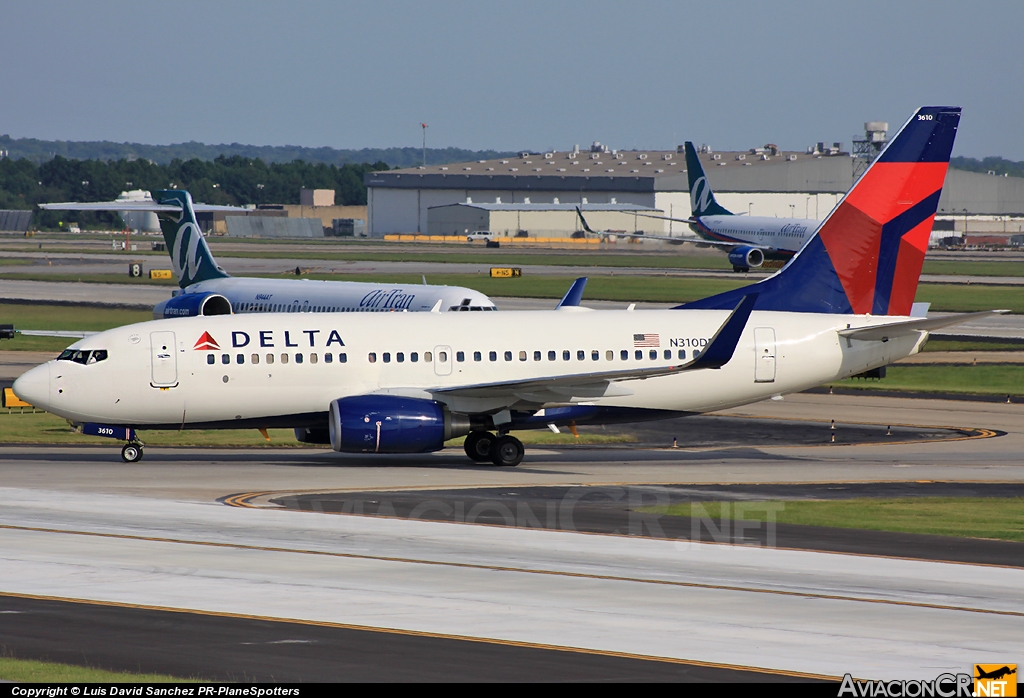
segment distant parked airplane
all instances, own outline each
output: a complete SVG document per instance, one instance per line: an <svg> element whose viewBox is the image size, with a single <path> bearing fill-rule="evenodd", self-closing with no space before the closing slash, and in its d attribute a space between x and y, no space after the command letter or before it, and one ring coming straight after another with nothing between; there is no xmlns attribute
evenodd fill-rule
<svg viewBox="0 0 1024 698"><path fill-rule="evenodd" d="M493 311L498 309L486 295L468 288L425 284L390 284L342 281L322 281L229 276L215 261L196 220L195 211L240 212L246 210L235 207L194 204L188 191L181 190L153 191L155 200L40 204L41 209L69 211L150 211L160 214L160 224L182 292L154 307L154 318L261 312L360 312L427 311L436 308L447 311Z"/></svg>
<svg viewBox="0 0 1024 698"><path fill-rule="evenodd" d="M592 231L577 208L584 229L589 233L669 241L676 244L685 242L713 246L726 251L735 271L745 272L763 265L766 260L787 261L817 230L821 222L813 219L802 219L737 215L724 208L717 202L692 142L688 141L684 144L691 203L691 218L684 219L638 214L647 217L688 223L696 236L666 236L647 234Z"/></svg>

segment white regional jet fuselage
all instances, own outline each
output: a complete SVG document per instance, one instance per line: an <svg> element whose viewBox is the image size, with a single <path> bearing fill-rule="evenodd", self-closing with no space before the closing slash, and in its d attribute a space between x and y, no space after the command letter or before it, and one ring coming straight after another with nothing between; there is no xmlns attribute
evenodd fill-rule
<svg viewBox="0 0 1024 698"><path fill-rule="evenodd" d="M817 220L727 215L710 215L708 216L695 216L691 228L701 237L711 241L715 241L754 245L766 249L765 256L769 259L787 259L798 251L814 233L822 222Z"/></svg>
<svg viewBox="0 0 1024 698"><path fill-rule="evenodd" d="M303 279L276 279L237 277L228 277L207 280L190 285L176 297L178 303L190 294L216 294L227 299L234 313L275 312L388 312L403 311L418 312L429 311L440 301L440 311L490 311L498 310L487 296L474 290L461 287L415 284L398 284L326 281ZM190 307L175 308L175 299L159 303L154 309L155 318L194 315Z"/></svg>
<svg viewBox="0 0 1024 698"><path fill-rule="evenodd" d="M749 316L731 360L722 367L637 380L583 382L567 387L444 391L535 378L543 379L617 370L677 365L691 359L724 323L730 312L718 310L574 311L536 311L468 314L454 313L247 315L184 318L140 323L92 335L70 348L106 352L89 360L86 355L51 361L26 373L15 386L19 395L68 420L139 426L284 426L325 428L329 403L341 397L361 395L395 395L441 401L454 413L476 414L582 404L625 409L641 420L645 411L708 412L804 389L890 363L916 352L927 335L919 331L884 342L851 340L836 333L843 328L870 326L904 318L755 311Z"/></svg>

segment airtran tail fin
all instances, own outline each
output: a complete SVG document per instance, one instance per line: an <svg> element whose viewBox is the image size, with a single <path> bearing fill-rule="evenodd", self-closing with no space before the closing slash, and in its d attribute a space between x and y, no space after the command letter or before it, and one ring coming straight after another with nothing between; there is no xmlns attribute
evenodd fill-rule
<svg viewBox="0 0 1024 698"><path fill-rule="evenodd" d="M161 190L152 192L154 199L160 204L180 206L181 211L180 215L161 215L160 222L162 231L180 287L184 288L192 284L216 278L224 278L228 276L216 263L208 247L197 222L190 193L182 190Z"/></svg>
<svg viewBox="0 0 1024 698"><path fill-rule="evenodd" d="M691 216L732 215L730 211L719 205L715 198L709 182L701 165L692 142L687 141L684 146L691 203Z"/></svg>
<svg viewBox="0 0 1024 698"><path fill-rule="evenodd" d="M910 314L961 113L960 107L922 107L911 117L805 245L779 273L759 283L680 306L686 308L732 309L742 296L758 290L757 310L906 316Z"/></svg>

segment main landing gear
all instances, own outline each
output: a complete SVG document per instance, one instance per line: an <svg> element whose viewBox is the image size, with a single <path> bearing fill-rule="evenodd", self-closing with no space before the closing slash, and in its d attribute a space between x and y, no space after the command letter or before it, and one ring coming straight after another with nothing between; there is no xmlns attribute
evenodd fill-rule
<svg viewBox="0 0 1024 698"><path fill-rule="evenodd" d="M135 463L141 460L144 454L144 446L140 441L128 442L122 449L121 454L122 459L127 463Z"/></svg>
<svg viewBox="0 0 1024 698"><path fill-rule="evenodd" d="M484 431L472 431L465 439L464 447L467 455L476 462L484 462L489 461L498 466L512 467L516 466L522 461L524 454L524 447L520 440L508 434L497 436L492 433Z"/></svg>

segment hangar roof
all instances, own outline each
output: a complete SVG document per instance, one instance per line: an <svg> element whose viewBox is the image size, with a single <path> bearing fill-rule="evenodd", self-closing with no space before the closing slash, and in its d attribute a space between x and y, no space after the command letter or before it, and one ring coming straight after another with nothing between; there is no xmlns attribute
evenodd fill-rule
<svg viewBox="0 0 1024 698"><path fill-rule="evenodd" d="M671 151L553 152L506 158L440 165L432 165L369 173L364 177L367 187L445 189L476 189L627 191L688 191L684 153L680 149ZM715 189L721 191L846 191L852 182L852 163L848 154L824 155L779 151L774 155L760 149L738 152L704 153L698 154Z"/></svg>

